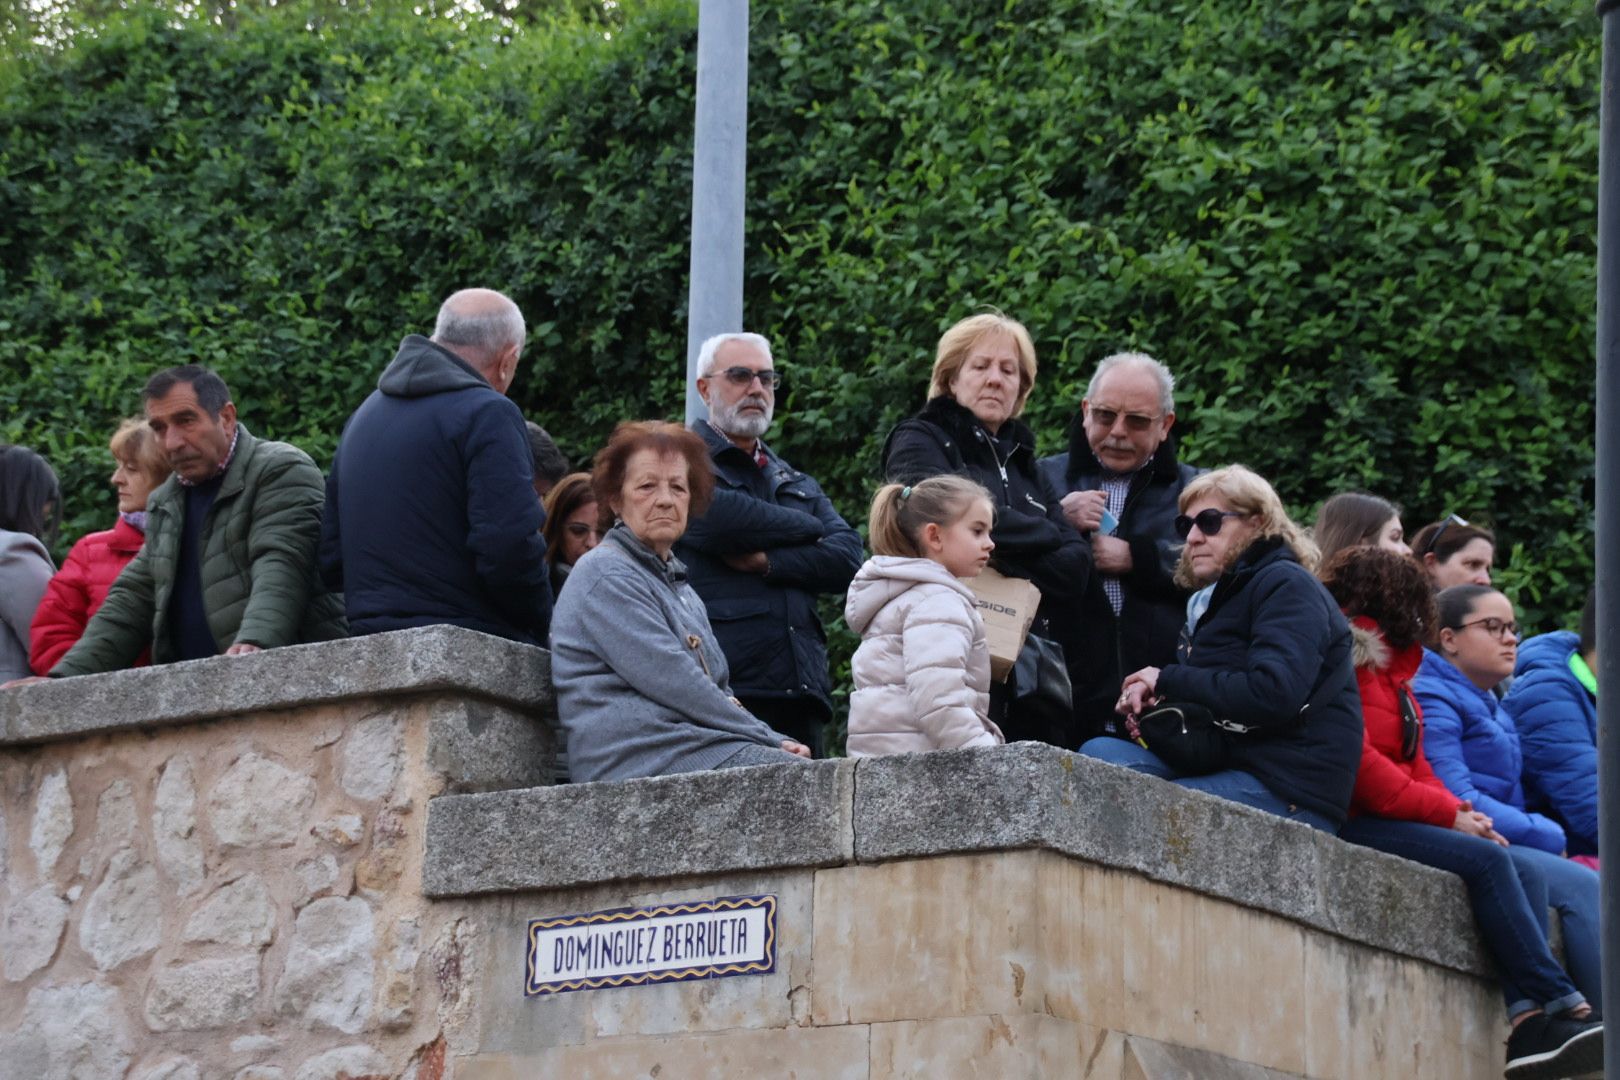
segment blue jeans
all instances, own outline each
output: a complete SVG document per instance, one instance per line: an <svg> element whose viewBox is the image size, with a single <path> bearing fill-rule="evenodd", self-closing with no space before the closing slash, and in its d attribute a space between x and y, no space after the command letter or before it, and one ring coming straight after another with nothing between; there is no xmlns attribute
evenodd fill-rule
<svg viewBox="0 0 1620 1080"><path fill-rule="evenodd" d="M1088 740L1079 749L1080 753L1117 765L1173 782L1188 789L1201 791L1331 833L1337 832L1338 826L1325 816L1290 804L1273 793L1251 774L1233 768L1199 776L1179 776L1159 757L1137 743L1116 737L1104 736Z"/></svg>
<svg viewBox="0 0 1620 1080"><path fill-rule="evenodd" d="M1423 823L1363 817L1351 819L1339 832L1342 839L1457 874L1467 885L1471 906L1485 944L1504 976L1502 986L1510 1018L1539 1007L1552 1014L1564 1011L1586 1000L1552 956L1547 938L1546 880L1539 871L1540 860L1515 860L1508 849L1486 839ZM1527 876L1538 883L1529 890L1520 881ZM1529 895L1539 890L1542 899L1539 903Z"/></svg>
<svg viewBox="0 0 1620 1080"><path fill-rule="evenodd" d="M1522 845L1508 848L1533 911L1542 918L1542 927L1546 929L1545 912L1550 908L1559 912L1564 944L1565 967L1573 984L1594 1007L1601 1008L1601 971L1599 874L1585 866L1548 852Z"/></svg>

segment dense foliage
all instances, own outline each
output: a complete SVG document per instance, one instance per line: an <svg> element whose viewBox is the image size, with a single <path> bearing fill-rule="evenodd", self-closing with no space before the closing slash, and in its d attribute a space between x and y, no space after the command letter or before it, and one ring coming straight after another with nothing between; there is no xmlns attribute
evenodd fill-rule
<svg viewBox="0 0 1620 1080"><path fill-rule="evenodd" d="M934 0L804 0L753 6L747 324L774 337L786 375L775 444L821 479L850 520L863 522L884 432L923 400L934 341L947 324L991 304L1029 324L1042 358L1029 416L1047 450L1058 450L1095 360L1124 346L1152 351L1177 370L1184 455L1202 465L1244 461L1270 477L1303 516L1334 490L1361 486L1405 503L1410 529L1449 510L1499 526L1506 580L1536 625L1559 623L1581 602L1592 558L1597 21L1582 0L1454 4L1433 0L1027 0L1002 6ZM512 292L530 320L533 339L514 396L581 459L620 418L680 414L696 5L645 0L611 36L580 22L516 32L506 41L407 13L315 22L271 11L222 28L130 14L63 50L20 51L0 69L0 434L46 452L68 484L69 536L108 522L105 439L151 369L188 360L224 372L249 426L329 458L341 426L405 332L425 330L442 295L477 282Z"/></svg>

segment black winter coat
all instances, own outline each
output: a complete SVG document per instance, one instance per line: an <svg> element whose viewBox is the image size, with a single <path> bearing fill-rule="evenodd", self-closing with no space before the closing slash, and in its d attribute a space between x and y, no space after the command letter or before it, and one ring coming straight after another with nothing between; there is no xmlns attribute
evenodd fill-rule
<svg viewBox="0 0 1620 1080"><path fill-rule="evenodd" d="M709 447L716 477L715 500L703 515L693 519L674 550L687 567L689 583L705 603L711 625L729 664L731 689L739 698L816 701L829 719L832 707L825 632L816 610L817 594L843 594L862 563L864 552L860 535L841 517L813 478L792 468L761 443L768 460L765 468L703 420L693 426ZM770 566L765 576L733 570L723 557L764 551Z"/></svg>
<svg viewBox="0 0 1620 1080"><path fill-rule="evenodd" d="M1156 690L1168 701L1202 703L1219 717L1257 729L1228 739L1230 767L1251 773L1280 798L1341 823L1346 819L1362 748L1362 712L1352 658L1349 625L1330 594L1279 538L1256 541L1221 578L1191 640L1183 640L1179 662L1162 668Z"/></svg>
<svg viewBox="0 0 1620 1080"><path fill-rule="evenodd" d="M1031 579L1043 595L1042 614L1051 617L1074 608L1085 593L1092 572L1091 546L1063 519L1058 494L1047 486L1036 469L1034 434L1021 420L1007 420L998 438L990 435L971 411L947 395L930 400L916 416L900 422L890 434L883 450L882 471L888 482L913 483L928 477L952 473L968 476L986 487L997 505L991 536L996 545L991 564L1009 576Z"/></svg>
<svg viewBox="0 0 1620 1080"><path fill-rule="evenodd" d="M1113 711L1125 676L1146 666L1162 667L1174 660L1189 593L1173 583L1174 572L1183 544L1173 531L1181 490L1202 471L1178 462L1174 438L1163 441L1149 464L1134 474L1114 536L1129 543L1133 568L1120 579L1124 603L1117 617L1104 590L1104 575L1093 573L1072 631L1075 651L1080 661L1071 672L1077 717L1084 739L1103 734L1117 719ZM1038 467L1046 484L1059 495L1102 487L1103 469L1090 447L1079 416L1070 427L1071 451L1039 460Z"/></svg>
<svg viewBox="0 0 1620 1080"><path fill-rule="evenodd" d="M544 517L532 486L532 460L522 413L458 356L420 336L410 335L344 430L328 481L320 551L322 574L330 588L343 591L351 632L356 635L437 624L458 625L527 643L545 644L553 600L538 529Z"/></svg>

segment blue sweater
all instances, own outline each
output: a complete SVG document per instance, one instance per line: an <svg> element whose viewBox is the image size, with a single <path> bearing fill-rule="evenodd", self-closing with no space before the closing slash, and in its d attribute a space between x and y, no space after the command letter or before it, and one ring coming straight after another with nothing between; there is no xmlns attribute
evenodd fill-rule
<svg viewBox="0 0 1620 1080"><path fill-rule="evenodd" d="M748 712L731 695L726 659L711 629L702 600L687 583L685 567L677 558L664 562L621 523L575 564L556 608L551 628L552 668L560 721L566 735L570 774L574 781L614 780L710 769L751 744L778 747L785 738Z"/></svg>
<svg viewBox="0 0 1620 1080"><path fill-rule="evenodd" d="M1452 794L1473 804L1474 809L1492 818L1496 830L1514 844L1522 844L1557 854L1563 852L1566 842L1562 827L1542 814L1528 812L1520 779L1522 759L1518 732L1492 692L1475 686L1459 668L1437 653L1427 650L1412 686L1421 707L1425 724L1423 745L1430 764Z"/></svg>
<svg viewBox="0 0 1620 1080"><path fill-rule="evenodd" d="M1517 727L1524 751L1523 782L1528 803L1563 823L1570 853L1597 855L1598 830L1596 726L1596 701L1570 669L1569 658L1579 650L1579 636L1568 632L1555 632L1527 640L1519 650L1514 685L1502 705Z"/></svg>

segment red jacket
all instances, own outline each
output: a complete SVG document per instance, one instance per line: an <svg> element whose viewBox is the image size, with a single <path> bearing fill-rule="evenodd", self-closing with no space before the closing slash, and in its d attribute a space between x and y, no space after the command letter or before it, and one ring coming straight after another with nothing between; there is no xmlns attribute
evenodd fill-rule
<svg viewBox="0 0 1620 1080"><path fill-rule="evenodd" d="M1364 726L1362 757L1352 799L1351 814L1413 821L1451 828L1461 803L1434 773L1423 752L1420 732L1414 757L1404 760L1400 697L1403 690L1410 696L1410 681L1422 663L1423 649L1417 642L1398 652L1392 652L1373 621L1361 616L1352 620L1357 681L1362 703ZM1421 711L1414 696L1410 701L1421 726Z"/></svg>
<svg viewBox="0 0 1620 1080"><path fill-rule="evenodd" d="M114 581L139 550L144 540L142 532L120 519L113 529L87 535L75 544L60 570L50 580L32 621L30 633L30 666L36 675L46 675L82 635L88 622L106 598ZM135 666L147 664L147 654L143 654Z"/></svg>

